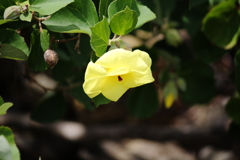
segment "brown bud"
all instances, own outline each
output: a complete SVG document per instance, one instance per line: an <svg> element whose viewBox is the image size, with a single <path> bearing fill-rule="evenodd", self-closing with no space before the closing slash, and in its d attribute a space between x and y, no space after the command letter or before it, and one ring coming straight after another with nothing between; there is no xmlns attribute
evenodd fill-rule
<svg viewBox="0 0 240 160"><path fill-rule="evenodd" d="M57 63L59 59L58 56L57 52L56 52L53 50L49 49L45 51L44 56L45 61L46 61L51 68L53 68Z"/></svg>

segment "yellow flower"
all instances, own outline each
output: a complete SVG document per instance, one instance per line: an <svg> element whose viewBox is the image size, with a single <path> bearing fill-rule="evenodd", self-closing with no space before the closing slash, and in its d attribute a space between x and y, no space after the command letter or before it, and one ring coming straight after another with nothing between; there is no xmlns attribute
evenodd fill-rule
<svg viewBox="0 0 240 160"><path fill-rule="evenodd" d="M112 101L117 101L129 88L133 88L144 84L154 82L150 68L152 62L151 59L147 53L142 51L138 50L133 51L133 52L122 49L115 49L106 53L98 59L95 63L91 62L88 64L85 75L85 81L83 85L83 88L86 94L91 98L95 97L101 93L107 98Z"/></svg>

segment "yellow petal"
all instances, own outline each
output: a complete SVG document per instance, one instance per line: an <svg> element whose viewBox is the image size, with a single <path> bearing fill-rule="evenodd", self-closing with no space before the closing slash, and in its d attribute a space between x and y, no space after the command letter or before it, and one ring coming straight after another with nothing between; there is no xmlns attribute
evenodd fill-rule
<svg viewBox="0 0 240 160"><path fill-rule="evenodd" d="M107 69L108 75L109 76L121 75L129 73L129 69L125 67L121 67L119 68L118 68L114 69L116 68L112 69Z"/></svg>
<svg viewBox="0 0 240 160"><path fill-rule="evenodd" d="M135 53L134 55L133 52L122 49L115 49L106 53L98 59L95 63L102 66L106 68L118 68L122 67L131 68L136 64L136 61L138 58Z"/></svg>
<svg viewBox="0 0 240 160"><path fill-rule="evenodd" d="M92 63L94 62L89 62L89 63L86 70L85 75L85 80L95 77L99 77L108 75L107 74L107 72L102 66Z"/></svg>
<svg viewBox="0 0 240 160"><path fill-rule="evenodd" d="M145 62L148 67L151 67L152 62L150 56L149 58L149 54L143 51L139 50L135 50L132 52L138 54L139 57L141 57L141 59Z"/></svg>
<svg viewBox="0 0 240 160"><path fill-rule="evenodd" d="M83 86L84 92L91 98L93 98L101 93L101 89L104 84L104 81L105 77L97 77L95 78L91 78L84 81Z"/></svg>
<svg viewBox="0 0 240 160"><path fill-rule="evenodd" d="M137 71L129 73L130 74L122 75L123 80L124 79L126 79L126 81L123 81L123 85L127 87L132 88L140 86L144 84L150 83L154 81L154 78L152 77L152 73L150 69L147 70L143 73L138 73Z"/></svg>
<svg viewBox="0 0 240 160"><path fill-rule="evenodd" d="M173 94L171 92L170 95L169 93L165 99L164 98L165 106L166 108L170 108L172 105L175 99Z"/></svg>
<svg viewBox="0 0 240 160"><path fill-rule="evenodd" d="M126 80L122 77L122 81L119 81L118 76L109 76L111 77L107 77L106 80L105 84L102 88L102 94L107 98L110 100L115 101L116 101L130 88L128 88L124 86L123 86L122 82Z"/></svg>

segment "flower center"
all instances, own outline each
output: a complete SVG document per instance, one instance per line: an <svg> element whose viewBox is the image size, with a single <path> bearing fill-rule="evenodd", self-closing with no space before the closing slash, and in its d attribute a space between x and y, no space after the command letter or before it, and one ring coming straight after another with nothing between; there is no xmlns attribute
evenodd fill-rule
<svg viewBox="0 0 240 160"><path fill-rule="evenodd" d="M122 81L123 79L122 80L121 76L118 76L118 81Z"/></svg>

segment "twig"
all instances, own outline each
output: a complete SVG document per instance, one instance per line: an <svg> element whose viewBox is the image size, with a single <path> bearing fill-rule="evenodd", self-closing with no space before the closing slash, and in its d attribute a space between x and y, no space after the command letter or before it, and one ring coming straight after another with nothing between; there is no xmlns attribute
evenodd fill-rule
<svg viewBox="0 0 240 160"><path fill-rule="evenodd" d="M50 18L52 16L42 17L40 18L35 16L33 12L33 18L39 21L44 21Z"/></svg>
<svg viewBox="0 0 240 160"><path fill-rule="evenodd" d="M78 37L77 41L75 45L75 48L74 49L79 53L77 54L81 54L80 49L79 51L80 45L80 39L81 33L79 33L77 37Z"/></svg>
<svg viewBox="0 0 240 160"><path fill-rule="evenodd" d="M72 38L66 39L57 40L53 40L53 42L58 43L66 42L78 39L80 36L79 35L77 36Z"/></svg>

